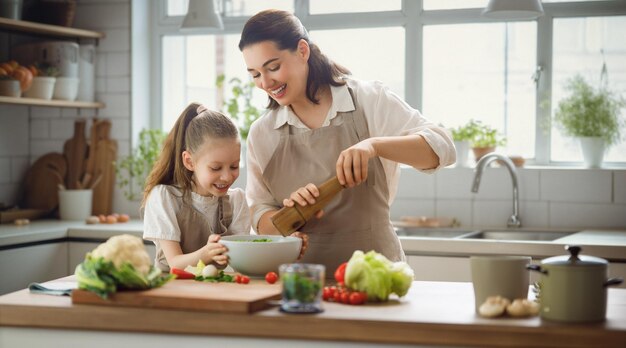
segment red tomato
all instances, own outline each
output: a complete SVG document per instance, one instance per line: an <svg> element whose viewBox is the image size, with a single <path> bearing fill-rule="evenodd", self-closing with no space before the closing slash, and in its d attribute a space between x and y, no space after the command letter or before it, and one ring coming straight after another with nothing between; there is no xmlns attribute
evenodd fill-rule
<svg viewBox="0 0 626 348"><path fill-rule="evenodd" d="M187 272L181 269L175 268L171 268L170 273L176 275L176 278L179 279L195 279L195 275L189 272Z"/></svg>
<svg viewBox="0 0 626 348"><path fill-rule="evenodd" d="M241 278L241 283L244 284L248 284L250 282L250 278L248 276L242 275Z"/></svg>
<svg viewBox="0 0 626 348"><path fill-rule="evenodd" d="M345 304L349 304L350 302L349 297L350 299L350 294L347 292L342 292L341 295L341 302Z"/></svg>
<svg viewBox="0 0 626 348"><path fill-rule="evenodd" d="M336 291L335 293L334 291L333 298L334 302L336 302L340 303L341 301L341 293L340 291Z"/></svg>
<svg viewBox="0 0 626 348"><path fill-rule="evenodd" d="M268 272L265 276L265 278L266 282L270 284L274 284L278 279L278 275L274 272Z"/></svg>
<svg viewBox="0 0 626 348"><path fill-rule="evenodd" d="M239 274L236 274L235 277L235 282L239 284L240 282L241 284L241 277L243 277Z"/></svg>
<svg viewBox="0 0 626 348"><path fill-rule="evenodd" d="M364 303L361 293L357 292L351 292L349 296L349 303L352 305L359 305Z"/></svg>
<svg viewBox="0 0 626 348"><path fill-rule="evenodd" d="M331 289L329 288L331 287L324 287L323 290L323 300L328 301L333 297L333 294Z"/></svg>
<svg viewBox="0 0 626 348"><path fill-rule="evenodd" d="M359 292L357 293L361 296L362 300L362 303L366 303L368 299L368 294L365 292Z"/></svg>
<svg viewBox="0 0 626 348"><path fill-rule="evenodd" d="M335 272L334 276L336 281L339 283L343 283L344 281L345 275L345 271L347 266L347 262L345 262L338 266L338 267Z"/></svg>

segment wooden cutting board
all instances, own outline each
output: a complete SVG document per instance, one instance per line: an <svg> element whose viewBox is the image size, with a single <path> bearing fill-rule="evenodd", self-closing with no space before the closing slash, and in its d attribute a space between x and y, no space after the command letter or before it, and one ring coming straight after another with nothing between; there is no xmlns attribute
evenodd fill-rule
<svg viewBox="0 0 626 348"><path fill-rule="evenodd" d="M28 170L25 176L23 184L22 198L20 206L27 209L40 209L49 212L55 209L58 205L58 184L64 184L67 168L67 164L64 156L59 153L49 153L39 157Z"/></svg>
<svg viewBox="0 0 626 348"><path fill-rule="evenodd" d="M117 156L117 142L110 139L111 122L107 120L102 120L94 125L96 128L96 135L97 139L94 153L95 157L92 175L93 193L93 201L92 214L97 215L102 214L107 215L112 213L112 201L115 179L115 171L114 162Z"/></svg>
<svg viewBox="0 0 626 348"><path fill-rule="evenodd" d="M73 137L66 141L64 145L64 155L67 161L68 168L65 185L68 189L79 189L79 182L82 178L87 154L87 143L85 135L85 128L86 120L77 120L74 124L74 133Z"/></svg>
<svg viewBox="0 0 626 348"><path fill-rule="evenodd" d="M105 300L91 292L83 290L73 290L71 295L73 304L84 304L118 306L154 308L197 311L243 313L250 313L270 307L268 300L277 300L281 298L281 284L268 284L260 280L253 280L248 284L202 282L193 280L173 280L158 288L142 291L119 291Z"/></svg>

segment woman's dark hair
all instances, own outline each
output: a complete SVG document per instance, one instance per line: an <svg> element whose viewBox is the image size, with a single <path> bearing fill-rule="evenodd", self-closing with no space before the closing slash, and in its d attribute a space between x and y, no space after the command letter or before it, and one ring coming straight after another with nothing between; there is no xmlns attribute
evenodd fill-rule
<svg viewBox="0 0 626 348"><path fill-rule="evenodd" d="M184 166L182 158L183 151L187 150L193 154L204 144L205 139L218 139L231 138L238 139L239 134L237 128L231 119L219 112L208 110L204 107L199 109L200 103L191 103L186 107L177 120L165 140L162 151L147 178L141 206L145 206L149 194L156 185L173 185L182 191L184 200L188 198L192 188L193 173Z"/></svg>
<svg viewBox="0 0 626 348"><path fill-rule="evenodd" d="M349 70L342 66L335 63L322 53L318 46L310 41L308 33L298 18L290 12L278 10L266 10L256 14L247 21L243 29L239 45L241 52L247 46L266 41L274 42L280 50L288 50L293 51L297 50L299 40L304 39L310 46L310 56L308 61L309 69L306 88L306 97L315 104L319 103L316 94L321 87L326 85L339 86L344 85L345 81L341 80L341 76L350 74ZM268 109L275 109L280 106L273 98L269 97Z"/></svg>

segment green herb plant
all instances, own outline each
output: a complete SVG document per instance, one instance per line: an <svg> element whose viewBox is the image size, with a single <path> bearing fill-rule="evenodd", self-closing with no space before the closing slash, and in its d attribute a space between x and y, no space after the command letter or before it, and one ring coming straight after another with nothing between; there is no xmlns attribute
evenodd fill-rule
<svg viewBox="0 0 626 348"><path fill-rule="evenodd" d="M129 200L135 200L139 199L145 185L145 181L154 164L158 158L167 134L159 129L143 129L139 135L139 145L133 150L132 154L123 158L118 162L114 162L115 166L118 185L123 191L125 197Z"/></svg>
<svg viewBox="0 0 626 348"><path fill-rule="evenodd" d="M467 141L471 142L479 130L480 122L470 118L470 121L464 125L451 129L452 136L454 141Z"/></svg>
<svg viewBox="0 0 626 348"><path fill-rule="evenodd" d="M565 89L570 92L569 96L559 102L554 119L557 126L565 135L573 137L601 137L608 146L618 143L621 137L620 129L624 126L624 121L620 114L620 109L626 106L626 102L623 97L608 89L606 83L598 88L594 88L578 73L567 81Z"/></svg>
<svg viewBox="0 0 626 348"><path fill-rule="evenodd" d="M228 87L230 88L232 96L228 99L224 100L224 110L229 114L231 118L237 121L241 136L244 141L246 140L252 123L260 117L262 110L252 104L253 94L255 86L254 82L245 82L236 77L228 80ZM219 89L226 87L225 81L226 81L225 75L221 74L217 77L216 84Z"/></svg>
<svg viewBox="0 0 626 348"><path fill-rule="evenodd" d="M281 276L283 284L283 298L288 301L295 300L301 303L306 304L314 303L322 287L322 283L321 280L317 280L298 273L289 273Z"/></svg>
<svg viewBox="0 0 626 348"><path fill-rule="evenodd" d="M476 148L504 146L506 143L506 138L498 134L497 130L488 125L483 124L478 121L479 125L475 134L472 140L472 146Z"/></svg>

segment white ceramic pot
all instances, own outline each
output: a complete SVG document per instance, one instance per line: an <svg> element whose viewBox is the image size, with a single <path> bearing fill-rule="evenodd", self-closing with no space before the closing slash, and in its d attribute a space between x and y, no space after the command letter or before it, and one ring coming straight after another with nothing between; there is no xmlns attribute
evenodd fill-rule
<svg viewBox="0 0 626 348"><path fill-rule="evenodd" d="M457 158L456 159L456 167L467 167L468 156L469 154L470 145L469 141L454 141L454 146L455 144Z"/></svg>
<svg viewBox="0 0 626 348"><path fill-rule="evenodd" d="M31 87L24 93L24 96L30 98L35 98L49 100L51 99L53 94L56 78L54 77L34 77Z"/></svg>
<svg viewBox="0 0 626 348"><path fill-rule="evenodd" d="M605 151L605 143L603 139L599 137L580 137L581 147L585 164L589 168L599 168L602 164Z"/></svg>
<svg viewBox="0 0 626 348"><path fill-rule="evenodd" d="M58 77L55 84L54 89L53 98L63 100L73 101L77 98L79 83L79 78Z"/></svg>

